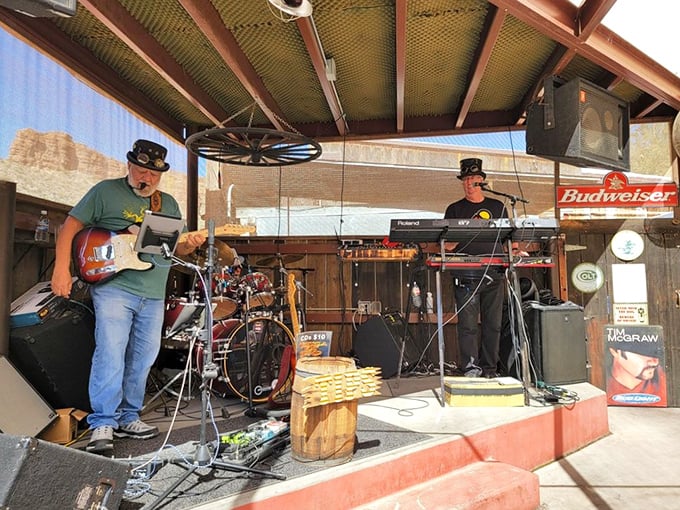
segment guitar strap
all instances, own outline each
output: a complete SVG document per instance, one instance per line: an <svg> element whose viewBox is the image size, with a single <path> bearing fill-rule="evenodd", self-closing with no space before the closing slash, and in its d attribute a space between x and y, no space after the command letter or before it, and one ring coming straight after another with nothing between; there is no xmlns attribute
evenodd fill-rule
<svg viewBox="0 0 680 510"><path fill-rule="evenodd" d="M150 202L151 210L154 212L159 212L161 211L162 203L162 198L160 190L156 190L150 197Z"/></svg>

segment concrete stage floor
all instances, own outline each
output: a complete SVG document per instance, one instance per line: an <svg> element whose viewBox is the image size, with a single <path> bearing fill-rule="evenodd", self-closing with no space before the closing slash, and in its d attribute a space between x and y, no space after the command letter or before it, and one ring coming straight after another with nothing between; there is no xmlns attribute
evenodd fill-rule
<svg viewBox="0 0 680 510"><path fill-rule="evenodd" d="M121 509L152 508L177 509L269 508L334 509L478 508L482 509L538 508L542 510L591 509L673 508L680 495L680 475L675 466L680 455L676 432L680 432L679 409L607 408L604 392L586 383L562 386L572 398L548 405L534 389L528 407L442 407L438 398L439 376L412 376L382 381L381 396L361 400L358 408L357 449L350 461L336 466L311 468L290 457L290 446L254 467L286 476L284 481L253 474L199 468L159 501L159 496L185 473L186 469L168 463L148 481L148 491L122 500ZM197 395L183 403L167 442L177 447L159 452L160 457L176 456L178 451L191 458L198 440L201 402ZM262 418L244 418L245 403L213 396L209 400L217 418L207 429L208 439L215 439L215 427L221 434ZM141 458L149 458L164 437L149 441L116 440L115 458L126 460L134 449ZM159 406L144 413L143 420L158 425L162 432L169 430L175 398L165 395L168 407ZM76 447L86 444L86 437Z"/></svg>

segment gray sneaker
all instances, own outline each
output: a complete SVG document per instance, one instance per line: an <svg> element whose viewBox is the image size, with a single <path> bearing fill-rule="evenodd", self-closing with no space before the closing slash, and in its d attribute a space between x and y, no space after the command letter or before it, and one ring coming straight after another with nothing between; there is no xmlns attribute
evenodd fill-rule
<svg viewBox="0 0 680 510"><path fill-rule="evenodd" d="M86 446L86 451L97 454L105 454L113 451L113 426L100 426L93 429L90 441Z"/></svg>
<svg viewBox="0 0 680 510"><path fill-rule="evenodd" d="M124 425L120 425L118 429L112 433L117 437L128 437L138 439L149 439L158 435L159 431L157 427L149 425L139 419Z"/></svg>

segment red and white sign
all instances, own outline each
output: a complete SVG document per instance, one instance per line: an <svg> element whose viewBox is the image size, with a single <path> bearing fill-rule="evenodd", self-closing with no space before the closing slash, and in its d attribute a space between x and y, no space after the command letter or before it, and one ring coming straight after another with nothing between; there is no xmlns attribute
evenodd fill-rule
<svg viewBox="0 0 680 510"><path fill-rule="evenodd" d="M603 185L594 185L572 186L565 185L556 187L556 204L558 208L611 207L674 207L678 205L678 188L676 184L672 183L642 184L629 184L627 176L623 172L613 171L604 176Z"/></svg>

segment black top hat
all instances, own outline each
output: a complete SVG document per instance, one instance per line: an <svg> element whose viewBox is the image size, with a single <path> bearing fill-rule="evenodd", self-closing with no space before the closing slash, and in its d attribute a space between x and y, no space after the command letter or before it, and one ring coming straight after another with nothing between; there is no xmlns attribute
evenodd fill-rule
<svg viewBox="0 0 680 510"><path fill-rule="evenodd" d="M607 346L612 348L635 353L645 356L660 358L663 356L663 348L660 342L632 341L608 341Z"/></svg>
<svg viewBox="0 0 680 510"><path fill-rule="evenodd" d="M164 161L167 154L167 149L160 145L151 141L140 139L135 142L131 151L127 153L127 157L128 161L136 165L153 170L164 172L170 168L169 164Z"/></svg>
<svg viewBox="0 0 680 510"><path fill-rule="evenodd" d="M484 179L486 179L486 174L482 170L482 160L478 158L467 158L460 161L460 174L456 177L459 179L463 179L470 176L479 175Z"/></svg>

